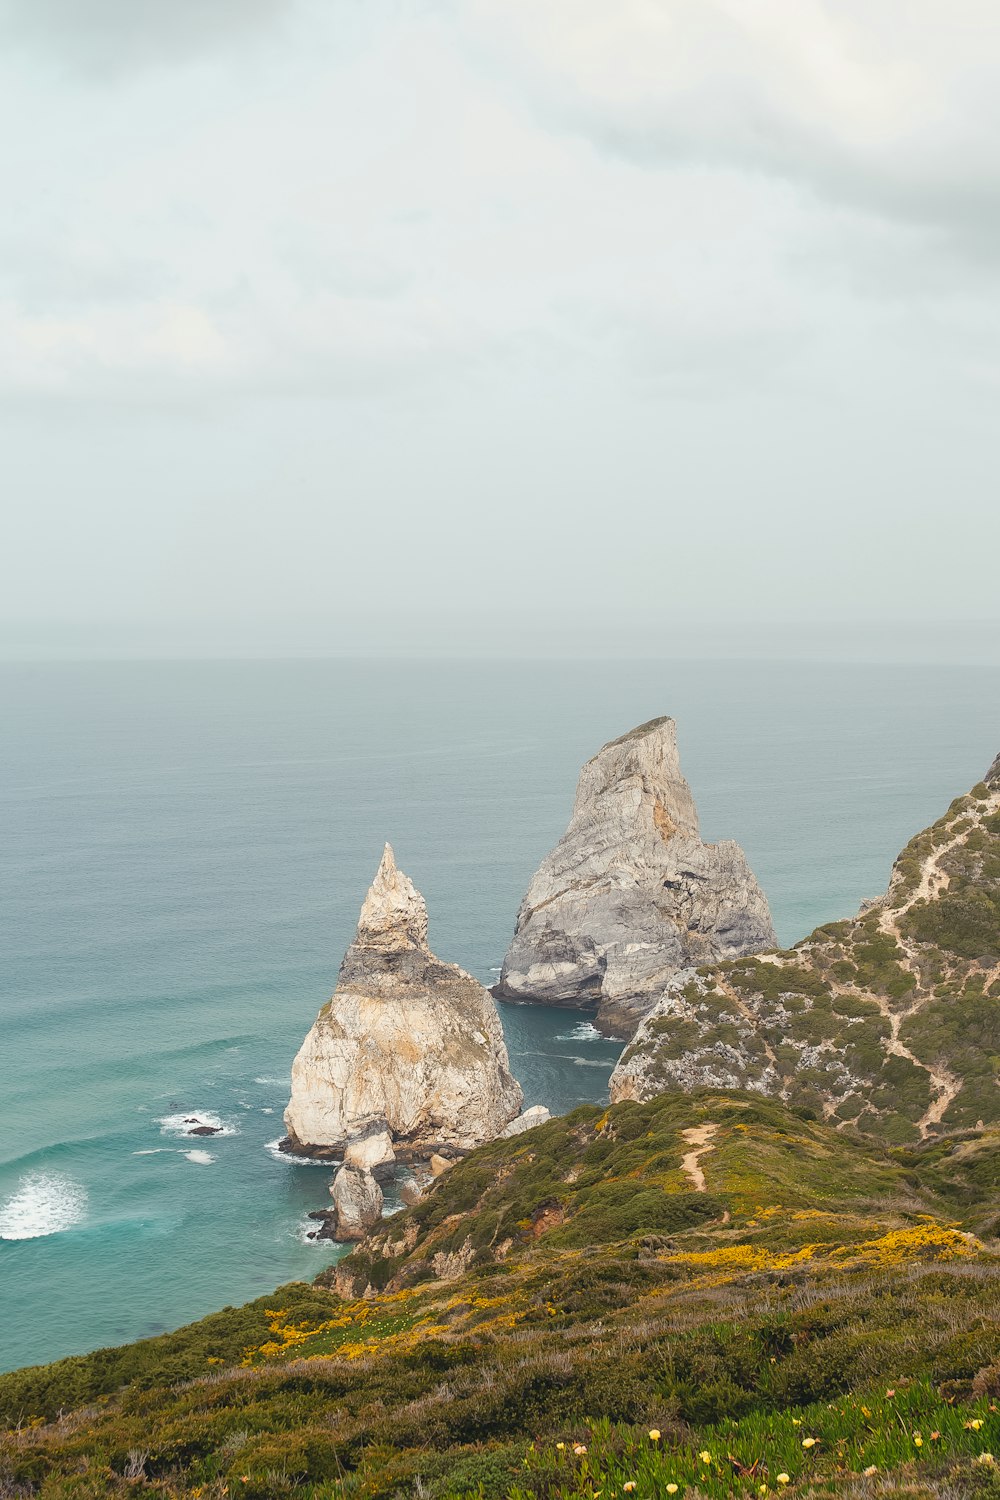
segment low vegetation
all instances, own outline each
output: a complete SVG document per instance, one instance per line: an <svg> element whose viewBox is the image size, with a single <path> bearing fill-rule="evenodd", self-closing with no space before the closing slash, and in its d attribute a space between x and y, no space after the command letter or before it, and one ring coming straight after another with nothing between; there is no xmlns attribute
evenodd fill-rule
<svg viewBox="0 0 1000 1500"><path fill-rule="evenodd" d="M995 780L956 800L942 819L913 839L898 857L887 895L855 919L824 925L794 949L705 967L677 993L667 996L624 1054L614 1087L619 1097L645 1097L657 1091L702 1086L755 1089L842 1126L848 1124L897 1145L985 1123L1000 1125L1000 784Z"/></svg>
<svg viewBox="0 0 1000 1500"><path fill-rule="evenodd" d="M811 1495L1000 1496L992 1454L1000 1444L1000 1247L994 1241L998 1140L988 1134L890 1149L749 1094L708 1092L579 1111L512 1140L484 1147L441 1177L423 1202L397 1216L312 1287L297 1284L159 1339L0 1377L0 1497L195 1496L337 1496L567 1500L635 1496ZM694 1185L693 1148L705 1191Z"/></svg>

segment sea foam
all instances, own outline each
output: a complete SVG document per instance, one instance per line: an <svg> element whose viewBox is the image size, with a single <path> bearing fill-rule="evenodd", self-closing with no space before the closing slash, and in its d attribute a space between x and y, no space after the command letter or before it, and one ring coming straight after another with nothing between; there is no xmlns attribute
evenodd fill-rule
<svg viewBox="0 0 1000 1500"><path fill-rule="evenodd" d="M561 1041L603 1041L607 1039L588 1021L583 1021L567 1033L557 1035L554 1040Z"/></svg>
<svg viewBox="0 0 1000 1500"><path fill-rule="evenodd" d="M0 1240L28 1240L54 1234L70 1228L84 1217L87 1204L87 1192L83 1186L60 1173L33 1171L22 1176L17 1190L0 1208Z"/></svg>

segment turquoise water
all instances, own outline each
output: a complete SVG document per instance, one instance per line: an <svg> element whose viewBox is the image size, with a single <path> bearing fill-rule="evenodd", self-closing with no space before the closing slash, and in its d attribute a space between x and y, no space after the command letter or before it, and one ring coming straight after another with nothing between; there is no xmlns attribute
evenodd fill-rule
<svg viewBox="0 0 1000 1500"><path fill-rule="evenodd" d="M275 1158L291 1058L331 986L385 838L428 900L434 949L489 982L495 977L529 873L566 824L578 765L605 740L660 712L673 713L706 836L739 838L770 898L781 940L788 943L881 889L900 844L980 776L1000 745L1000 671L761 663L313 663L79 664L0 668L4 708L0 763L0 918L4 953L0 1023L0 1367L7 1368L155 1332L318 1271L335 1251L303 1240L307 1212L325 1200L327 1170ZM567 1013L503 1008L504 1028L527 1101L560 1110L604 1097L616 1050ZM170 1120L212 1111L229 1133L201 1141L177 1136Z"/></svg>

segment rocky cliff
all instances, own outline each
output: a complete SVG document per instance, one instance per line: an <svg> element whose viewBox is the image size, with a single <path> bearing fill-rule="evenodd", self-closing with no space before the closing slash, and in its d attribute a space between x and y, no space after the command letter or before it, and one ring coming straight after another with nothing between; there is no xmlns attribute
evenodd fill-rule
<svg viewBox="0 0 1000 1500"><path fill-rule="evenodd" d="M886 895L865 905L857 918L823 926L793 949L711 966L672 984L642 1024L611 1078L612 1100L642 1100L666 1091L714 1087L751 1089L806 1108L842 1127L848 1124L898 1143L1000 1120L1000 773L1000 756L982 782L952 804L945 816L911 841L897 859Z"/></svg>
<svg viewBox="0 0 1000 1500"><path fill-rule="evenodd" d="M611 1034L630 1036L659 991L678 970L771 947L776 941L767 903L739 845L728 840L714 845L702 843L694 801L680 768L674 720L660 717L605 745L582 769L569 827L533 877L523 901L495 994L509 1001L564 1006L596 1011L597 1025Z"/></svg>
<svg viewBox="0 0 1000 1500"><path fill-rule="evenodd" d="M523 1094L511 1074L499 1018L489 993L466 972L433 956L427 944L427 906L408 878L397 869L388 844L362 909L356 935L344 958L333 997L322 1009L293 1064L291 1098L285 1114L288 1150L340 1154L352 1141L373 1136L383 1121L396 1151L427 1154L440 1144L465 1149L496 1137L520 1111Z"/></svg>

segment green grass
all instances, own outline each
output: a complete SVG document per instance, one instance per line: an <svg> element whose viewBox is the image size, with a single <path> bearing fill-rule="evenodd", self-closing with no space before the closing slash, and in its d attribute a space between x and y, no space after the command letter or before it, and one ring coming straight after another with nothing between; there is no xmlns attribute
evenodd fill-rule
<svg viewBox="0 0 1000 1500"><path fill-rule="evenodd" d="M426 1201L396 1218L341 1265L364 1291L381 1265L387 1290L344 1302L329 1286L298 1286L143 1343L0 1377L0 1495L5 1500L95 1500L99 1497L367 1497L371 1500L525 1497L578 1500L613 1494L752 1494L783 1471L804 1496L873 1464L922 1494L954 1500L993 1482L976 1455L999 1440L990 1406L1000 1398L1000 1254L949 1226L986 1228L997 1218L1000 1165L995 1142L974 1136L892 1151L810 1120L760 1097L706 1092L599 1110L589 1107L512 1140L483 1147L439 1179ZM432 1270L436 1246L475 1236L479 1224L524 1224L512 1242L482 1242L466 1275L442 1282ZM709 1192L696 1195L679 1167L683 1128L714 1123L713 1150L701 1157ZM395 1250L408 1227L412 1248Z"/></svg>

